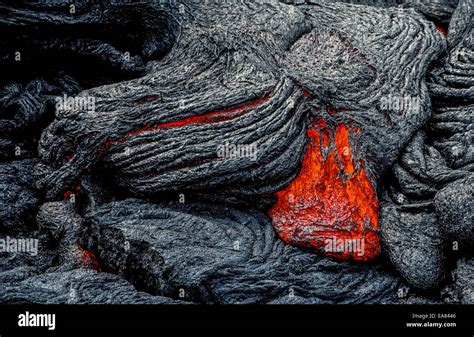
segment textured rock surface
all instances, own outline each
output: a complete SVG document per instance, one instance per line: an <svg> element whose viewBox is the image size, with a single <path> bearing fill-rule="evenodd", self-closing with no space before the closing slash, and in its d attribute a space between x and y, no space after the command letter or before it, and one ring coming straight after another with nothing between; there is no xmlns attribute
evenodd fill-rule
<svg viewBox="0 0 474 337"><path fill-rule="evenodd" d="M171 24L163 14L163 7L142 3L131 6L126 2L83 1L75 3L73 9L70 3L62 1L43 1L33 3L29 1L17 1L13 7L7 3L0 4L2 11L0 26L6 37L1 43L2 47L1 59L15 70L24 66L30 66L34 58L51 57L53 62L63 57L83 59L87 57L99 60L102 67L110 67L115 70L137 74L143 69L145 61L159 57L172 44L174 31L167 25ZM18 50L22 51L23 64L19 64L15 58ZM117 48L129 47L129 57L124 57L125 53ZM67 64L64 60L57 68ZM41 34L36 28L42 27ZM19 31L22 35L23 39L18 36ZM60 29L67 28L66 33Z"/></svg>
<svg viewBox="0 0 474 337"><path fill-rule="evenodd" d="M326 252L326 240L359 241L366 247L363 251L329 254L341 258L349 256L355 259L366 260L373 258L379 253L377 208L378 203L375 193L376 181L382 170L391 165L398 155L401 148L426 119L429 113L429 100L423 78L412 74L423 73L431 61L443 48L442 39L433 27L412 12L341 5L323 5L316 2L298 7L309 17L314 29L296 42L286 56L285 63L289 76L305 87L316 98L308 103L321 120L315 124L316 131L307 131L310 144L300 174L287 189L278 194L279 201L270 212L277 230L286 242L316 247ZM418 106L394 106L380 103L387 97L403 97L409 94L417 98ZM323 109L313 107L323 105Z"/></svg>
<svg viewBox="0 0 474 337"><path fill-rule="evenodd" d="M304 148L304 120L300 103L303 95L291 82L282 78L278 63L271 55L280 54L307 28L303 14L296 11L289 15L284 6L274 2L261 7L258 16L245 4L229 4L207 7L192 2L184 6L184 13L178 15L184 29L174 47L161 63L149 64L148 74L143 78L84 91L81 95L95 97L95 113L73 110L62 113L43 135L40 148L40 155L46 167L39 168L39 186L46 186L50 195L62 193L62 189L73 182L81 173L80 167L88 167L103 157L103 164L116 172L117 183L140 195L156 194L165 191L200 190L213 189L213 194L225 198L261 195L278 190L296 174L296 167L284 169L281 164L301 161ZM227 144L256 144L259 151L256 161L249 158L217 158L217 146ZM70 150L75 155L68 161L55 160L65 157ZM268 34L258 34L264 27L268 28ZM243 20L234 20L236 15L243 16ZM276 137L286 133L288 137ZM56 161L56 168L50 166Z"/></svg>
<svg viewBox="0 0 474 337"><path fill-rule="evenodd" d="M461 303L466 304L470 304L474 303L474 291L473 286L474 278L473 280L474 270L474 258L464 258L458 260L455 268L452 272L453 284L449 286L447 290L448 302Z"/></svg>
<svg viewBox="0 0 474 337"><path fill-rule="evenodd" d="M290 76L316 97L312 104L333 105L350 111L328 119L341 122L351 121L361 126L362 135L354 142L359 156L372 162L377 168L390 165L403 145L426 118L429 106L427 92L421 83L422 75L428 64L442 49L442 40L432 26L410 12L363 10L344 5L311 6L289 10L288 6L271 2L264 5L258 17L252 17L250 8L244 4L189 8L194 10L192 21L183 14L179 19L188 24L171 52L143 78L84 91L80 95L96 97L96 113L75 110L63 112L43 135L39 154L45 164L65 156L69 150L74 152L73 158L51 172L46 168L40 172L46 176L38 181L40 185L49 187L50 195L80 175L80 165L87 166L100 159L104 145L108 148L103 163L117 171L117 181L134 192L147 195L164 190L203 189L223 187L228 194L245 192L244 187L230 188L238 182L242 186L248 185L246 195L274 192L294 177L294 170L275 169L288 161L297 163L301 161L305 143L301 107L302 92L284 78ZM381 96L390 94L401 95L408 93L421 98L421 109L401 111L378 111ZM215 161L217 145L258 143L258 161L230 158ZM259 102L242 116L231 116L220 122L199 121L193 124L192 116L209 116L229 107L241 107L253 99L261 99L270 95L268 102ZM207 12L213 10L213 21L221 23L218 29L198 29L199 24L209 19ZM269 17L276 27L266 34L258 34ZM348 64L341 66L338 58L334 58L336 48L348 59ZM391 28L382 26L393 15L401 25ZM355 15L360 19L354 27L343 23ZM408 42L413 46L403 56L399 47ZM249 17L243 22L229 21L236 14ZM190 66L186 61L190 53L198 56ZM258 186L260 181L275 182L271 187ZM315 39L328 39L326 44L310 43ZM220 77L226 86L209 80ZM166 90L166 94L161 102L156 95ZM386 128L384 118L390 118L391 128ZM335 70L333 74L324 74L327 68ZM159 142L161 153L153 152ZM418 33L418 39L414 41L410 34ZM314 54L321 58L308 61ZM277 114L279 122L271 122ZM287 137L275 137L282 132ZM198 144L201 150L194 151Z"/></svg>
<svg viewBox="0 0 474 337"><path fill-rule="evenodd" d="M429 289L435 287L441 283L445 274L444 257L443 252L444 248L443 235L436 221L435 215L424 208L425 205L410 204L406 205L401 204L392 206L382 205L381 210L381 225L382 239L386 249L394 265L407 280L411 284L419 288Z"/></svg>
<svg viewBox="0 0 474 337"><path fill-rule="evenodd" d="M469 56L474 48L472 37L472 20L474 13L474 6L471 1L460 1L451 19L447 36L447 50L441 59L434 63L429 76L428 85L433 101L433 116L429 121L425 132L420 131L412 139L392 169L392 181L388 180L388 192L381 207L381 224L382 240L396 268L417 287L426 288L440 284L441 280L445 275L442 271L447 268L443 256L457 254L464 256L472 254L473 207L472 202L472 191L474 187L472 178L473 162L473 128L472 124L474 113L473 105L472 60ZM401 221L402 227L396 223L402 218L414 220Z"/></svg>
<svg viewBox="0 0 474 337"><path fill-rule="evenodd" d="M0 291L0 303L21 304L132 304L177 304L185 302L177 301L162 297L154 296L141 292L137 292L133 286L118 276L105 273L100 273L87 269L76 269L66 272L60 272L44 273L40 275L28 278L20 282L16 282L12 283L4 282Z"/></svg>
<svg viewBox="0 0 474 337"><path fill-rule="evenodd" d="M422 74L428 66L443 50L444 42L442 37L432 24L424 20L413 11L390 8L383 9L371 7L321 3L316 1L312 4L297 6L308 17L314 28L310 34L305 35L293 45L288 55L289 73L306 87L326 105L331 104L336 112L317 116L336 124L343 122L360 127L360 140L352 139L351 146L357 157L369 162L371 174L379 174L381 169L393 164L401 149L429 116L430 102ZM417 98L418 106L387 104L382 103L390 95L394 97L410 97Z"/></svg>
<svg viewBox="0 0 474 337"><path fill-rule="evenodd" d="M77 213L69 199L59 202L44 203L40 208L37 215L37 222L39 226L44 232L48 234L57 245L56 249L58 258L59 270L69 270L73 268L88 266L90 264L95 269L99 269L96 261L92 261L95 257L82 250L79 243L82 233L83 221L82 217Z"/></svg>
<svg viewBox="0 0 474 337"><path fill-rule="evenodd" d="M397 1L389 0L342 0L339 2L351 3L359 5L364 5L382 7L390 7L413 8L423 14L429 19L433 21L445 24L449 23L453 13L458 5L459 0L435 0L437 1L427 0L414 1L412 0L401 0ZM300 0L288 0L287 2L297 2ZM307 0L307 2L319 2L316 0Z"/></svg>
<svg viewBox="0 0 474 337"><path fill-rule="evenodd" d="M184 6L178 17L184 28L171 52L142 78L83 91L80 97L95 97L95 111L72 109L62 111L43 134L38 151L43 163L37 167L38 184L51 198L73 186L86 169L98 163L112 173L118 184L136 195L149 197L165 192L193 192L212 200L233 201L257 199L280 190L295 178L311 133L305 133L308 128L323 129L311 120L318 117L327 127L325 133L338 132L341 127L351 129L341 149L337 136L327 144L341 152L351 151L354 161L351 169L328 181L328 185L347 185L354 191L337 193L338 197L326 201L324 208L350 209L325 216L314 210L308 219L297 214L284 198L271 213L277 230L287 243L321 248L326 237L326 227L335 227L334 235L345 240L365 240L367 247L366 261L378 255L376 181L382 171L393 163L404 145L428 117L430 104L423 76L429 64L444 49L443 39L431 24L412 11L355 7L342 4L307 5L296 8L274 2L263 3L258 16L254 16L252 7L245 3L202 6L194 2ZM323 197L314 186L324 177L312 168L313 180L304 179L309 191L296 191L295 198L303 204L318 204ZM221 156L217 148L226 144L254 146L254 156ZM409 94L417 99L417 106L392 107L380 103L387 96L401 97ZM365 211L361 205L367 197L371 199ZM234 15L242 15L248 19L235 22ZM312 159L323 163L326 159L322 154ZM336 164L328 169L334 173L342 168ZM261 35L268 20L272 29ZM330 218L347 218L339 224ZM192 66L186 61L194 54ZM165 91L166 98L156 94ZM328 193L337 189L328 186ZM219 30L212 25L219 22Z"/></svg>
<svg viewBox="0 0 474 337"><path fill-rule="evenodd" d="M0 163L0 231L6 228L17 228L21 226L32 226L33 222L34 214L39 203L34 187L32 172L37 160L24 160L22 161L14 161L10 163Z"/></svg>
<svg viewBox="0 0 474 337"><path fill-rule="evenodd" d="M425 143L427 139L425 133L419 132L405 149L399 161L392 169L393 177L395 182L389 186L388 191L383 197L381 208L381 225L382 241L392 261L399 271L414 285L421 288L429 288L440 284L445 274L444 252L449 247L453 247L453 240L465 240L472 230L472 223L469 219L472 209L469 194L472 188L471 172L464 170L450 168L440 153L432 146ZM456 198L462 203L446 206L446 202L453 201L451 189L461 185L463 186L458 192ZM456 246L456 250L462 250L464 254L469 252L472 246L466 243L463 247ZM458 218L452 218L455 212ZM451 218L448 218L451 211Z"/></svg>
<svg viewBox="0 0 474 337"><path fill-rule="evenodd" d="M145 2L128 5L94 1L77 3L74 14L66 1L0 3L0 28L4 34L0 47L0 238L38 238L40 255L0 252L0 301L38 303L173 303L177 300L208 303L409 303L472 303L472 268L473 74L473 1L406 1L399 7L387 1L371 1L370 6L310 0L289 5L279 1L206 3L197 1ZM364 254L360 250L336 252L323 249L326 238L365 239ZM92 106L58 107L60 97L80 101L92 99ZM337 259L374 260L369 262L337 261L314 251L314 247ZM243 145L244 153L232 150ZM407 97L412 104L400 104Z"/></svg>
<svg viewBox="0 0 474 337"><path fill-rule="evenodd" d="M458 241L461 246L459 249L470 251L474 244L474 176L472 174L466 178L457 180L441 189L436 195L434 201L434 205L443 231L451 241Z"/></svg>
<svg viewBox="0 0 474 337"><path fill-rule="evenodd" d="M241 211L227 207L215 206L212 210L205 204L152 204L134 199L129 199L104 205L86 216L89 228L87 245L98 252L98 257L103 263L106 270L122 275L140 289L175 298L184 295L185 299L208 303L400 303L408 299L399 296L399 289L407 287L402 281L390 273L385 272L380 264L364 265L333 261L285 244L277 238L269 219L259 211L251 210Z"/></svg>
<svg viewBox="0 0 474 337"><path fill-rule="evenodd" d="M435 97L455 99L459 101L468 102L472 103L474 96L474 80L472 74L472 60L469 56L474 51L473 34L474 3L468 0L461 0L452 17L449 26L447 40L448 52L443 60L440 67L434 69L431 75L431 80L429 86L431 93ZM445 104L450 102L443 101Z"/></svg>
<svg viewBox="0 0 474 337"><path fill-rule="evenodd" d="M16 83L6 85L0 92L0 160L5 158L12 159L26 158L35 156L36 150L35 148L41 131L53 117L54 97L63 94L73 94L78 92L79 88L72 78L63 75L62 77L54 78L49 81L42 79L38 79L27 82L27 84Z"/></svg>

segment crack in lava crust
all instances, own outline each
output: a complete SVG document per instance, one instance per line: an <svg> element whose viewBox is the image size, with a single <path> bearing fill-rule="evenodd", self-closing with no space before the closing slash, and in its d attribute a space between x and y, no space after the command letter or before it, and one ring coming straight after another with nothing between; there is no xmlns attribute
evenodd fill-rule
<svg viewBox="0 0 474 337"><path fill-rule="evenodd" d="M148 125L141 129L133 131L127 133L123 139L119 140L106 142L104 147L106 152L112 144L123 144L127 138L139 135L145 132L157 131L164 128L183 127L192 124L207 124L218 123L232 120L242 116L258 106L268 101L270 97L268 94L263 97L232 107L214 111L201 115L187 117L180 120L158 124L154 126Z"/></svg>
<svg viewBox="0 0 474 337"><path fill-rule="evenodd" d="M349 134L361 132L356 128L348 127L343 124L336 125L333 137L326 124L323 120L319 120L312 129L307 130L309 142L302 164L301 171L288 187L276 193L278 201L269 212L275 229L284 242L299 246L312 247L323 251L326 255L343 260L353 259L359 261L365 261L375 258L380 252L378 232L378 200L374 189L361 162L357 166L352 157L349 142ZM326 249L333 243L332 249Z"/></svg>

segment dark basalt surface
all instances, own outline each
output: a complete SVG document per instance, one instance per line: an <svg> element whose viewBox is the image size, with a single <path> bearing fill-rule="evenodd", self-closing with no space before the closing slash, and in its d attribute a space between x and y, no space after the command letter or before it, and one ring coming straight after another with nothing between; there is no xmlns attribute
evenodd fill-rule
<svg viewBox="0 0 474 337"><path fill-rule="evenodd" d="M392 273L386 272L380 263L368 265L333 261L285 244L277 237L268 218L258 210L246 209L242 211L228 207L216 206L211 209L205 204L152 204L135 199L105 204L85 216L89 228L86 236L87 246L96 251L105 268L126 278L140 289L178 299L181 292L191 301L209 303L311 303L315 304L332 303L402 303L417 297L411 293L408 299L400 296L398 290L408 286Z"/></svg>
<svg viewBox="0 0 474 337"><path fill-rule="evenodd" d="M70 3L58 1L0 1L0 29L4 34L0 47L0 153L0 238L38 239L38 254L0 250L0 303L303 303L307 304L346 303L473 303L473 179L474 51L473 27L474 5L470 0L405 3L397 7L385 1L351 4L310 0L290 1L204 3L199 1L143 2L129 5L104 1L78 2L71 13ZM381 255L369 262L337 261L318 252L289 245L280 240L267 213L279 192L298 176L309 143L308 132L321 119L330 129L342 124L359 131L349 134L350 149L359 170L363 166L379 200L379 233L382 245ZM219 156L216 149L225 144L255 145L255 156ZM57 108L60 97L93 98L92 110L81 106ZM416 98L415 106L383 104L389 98Z"/></svg>
<svg viewBox="0 0 474 337"><path fill-rule="evenodd" d="M474 300L472 288L474 267L474 262L472 258L464 258L458 260L455 268L452 272L452 277L454 281L454 284L447 287L445 295L448 303L450 302L468 304L472 304Z"/></svg>
<svg viewBox="0 0 474 337"><path fill-rule="evenodd" d="M0 302L4 303L19 304L60 304L64 303L71 304L185 304L185 302L158 296L152 296L143 292L139 292L130 284L122 278L108 273L101 273L88 269L77 269L66 272L58 272L44 273L18 282L8 283L3 283L0 292Z"/></svg>
<svg viewBox="0 0 474 337"><path fill-rule="evenodd" d="M37 163L37 160L28 159L21 161L13 161L10 163L0 163L0 207L1 231L5 228L14 229L19 229L25 227L31 226L34 215L40 202L37 194L34 188L34 180L32 174L34 167Z"/></svg>

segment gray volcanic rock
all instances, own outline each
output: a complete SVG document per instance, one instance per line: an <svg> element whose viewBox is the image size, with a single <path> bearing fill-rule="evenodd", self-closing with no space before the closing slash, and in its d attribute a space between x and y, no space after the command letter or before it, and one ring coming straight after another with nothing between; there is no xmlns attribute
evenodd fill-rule
<svg viewBox="0 0 474 337"><path fill-rule="evenodd" d="M445 276L444 253L444 238L436 219L435 215L426 209L426 204L416 205L417 204L399 205L394 205L389 202L381 205L380 221L382 242L394 266L409 283L417 288L424 289L429 289L438 286L443 280Z"/></svg>
<svg viewBox="0 0 474 337"><path fill-rule="evenodd" d="M399 189L408 196L413 198L432 199L435 192L445 186L445 185L466 177L471 174L467 167L457 169L449 167L448 164L440 152L433 146L428 143L426 133L420 130L413 138L401 154L400 159L394 170L398 170L395 174L399 181ZM409 188L409 184L416 181L425 187L421 190L417 190L414 188Z"/></svg>
<svg viewBox="0 0 474 337"><path fill-rule="evenodd" d="M474 86L473 67L472 54L474 50L474 28L472 23L474 20L474 4L469 0L461 0L454 13L450 22L447 40L448 52L441 66L434 69L430 74L429 86L430 92L435 98L449 98L458 100L464 102L472 102L474 95Z"/></svg>
<svg viewBox="0 0 474 337"><path fill-rule="evenodd" d="M472 22L474 21L474 5L472 1L461 0L454 14L449 27L447 40L448 50L441 63L429 73L428 85L435 104L433 111L433 117L428 126L429 131L433 139L432 144L445 158L450 167L458 169L464 167L472 172L474 160L474 144L472 140L474 136L473 120L474 112L474 63L471 56L474 51L474 30Z"/></svg>
<svg viewBox="0 0 474 337"><path fill-rule="evenodd" d="M34 187L32 172L37 160L14 161L10 163L0 163L0 230L11 229L17 229L21 226L34 227L33 219L35 211L39 203Z"/></svg>
<svg viewBox="0 0 474 337"><path fill-rule="evenodd" d="M60 78L54 78L48 81L41 79L36 79L24 84L16 83L6 85L0 92L0 159L17 159L30 158L36 156L36 147L39 136L40 126L53 120L52 108L55 103L55 96L61 93L68 94L78 93L79 89L79 85L69 76L62 74Z"/></svg>
<svg viewBox="0 0 474 337"><path fill-rule="evenodd" d="M396 303L473 303L472 283L474 138L472 123L474 112L474 40L473 36L474 4L472 0L406 1L400 6L391 5L389 0L367 1L367 5L324 1L204 2L187 0L142 2L131 5L99 1L78 2L73 16L66 1L0 3L0 63L0 161L0 188L0 237L38 239L39 255L0 251L0 303L267 303L271 304ZM321 128L321 120L330 132L342 124L350 130L349 143L356 169L365 168L370 185L380 193L380 232L384 250L393 265L382 257L367 263L341 262L282 243L265 214L274 196L296 178L309 144L308 130ZM64 94L77 101L93 99L92 108L76 104L53 110L53 103ZM63 68L68 63L81 66L72 78ZM77 202L63 197L73 189L81 195ZM444 255L459 259L449 278L450 265ZM449 26L447 39L434 25ZM459 256L450 251L453 243L459 243ZM13 59L16 50L22 50L22 62ZM231 149L243 145L243 155ZM105 274L82 268L104 269ZM327 156L331 144L320 153ZM112 74L98 72L109 67Z"/></svg>
<svg viewBox="0 0 474 337"><path fill-rule="evenodd" d="M183 304L184 302L158 296L152 296L142 292L138 292L133 286L123 279L115 275L104 273L100 273L87 269L77 269L65 272L59 272L45 273L17 282L3 282L0 291L0 303L17 304Z"/></svg>
<svg viewBox="0 0 474 337"><path fill-rule="evenodd" d="M74 13L71 12L71 4L63 1L46 1L41 2L17 1L14 6L10 4L0 4L2 15L0 19L0 26L6 37L0 43L2 49L0 56L10 66L15 66L15 54L8 43L10 39L16 41L13 45L25 52L23 56L28 62L33 55L54 56L55 52L67 57L80 56L92 58L102 61L102 66L111 66L117 70L136 74L143 70L145 61L158 57L169 48L173 40L176 29L163 13L166 2L161 6L148 4L143 2L132 5L127 2L81 1L74 4ZM120 35L126 32L125 27L129 28L128 33L136 38L128 40L129 53L117 49L114 45L120 44ZM15 39L18 32L22 33L25 38L19 41ZM69 36L65 36L60 29L67 27ZM37 32L39 28L43 29L41 33ZM136 52L140 55L129 55ZM30 54L31 49L35 52Z"/></svg>
<svg viewBox="0 0 474 337"><path fill-rule="evenodd" d="M451 272L454 283L451 285L446 288L448 298L448 302L455 303L470 304L474 304L474 289L473 285L474 281L474 260L471 256L471 258L463 258L458 260L455 269Z"/></svg>
<svg viewBox="0 0 474 337"><path fill-rule="evenodd" d="M14 235L0 236L0 240L10 240L8 242L15 240L38 240L36 244L30 246L30 251L14 251L10 243L8 252L3 245L0 254L0 304L7 304L112 304L175 304L184 302L158 296L152 296L138 291L129 283L116 275L101 273L88 269L71 269L78 267L77 256L74 264L71 246L66 246L63 238L62 246L57 249L46 231L31 231ZM43 208L43 213L47 209L54 211L53 204ZM63 222L67 223L72 217L64 217Z"/></svg>
<svg viewBox="0 0 474 337"><path fill-rule="evenodd" d="M465 168L454 169L449 167L443 156L431 145L427 143L427 135L420 130L414 137L402 153L399 160L392 169L393 181L386 186L387 190L380 206L380 228L382 241L394 265L410 284L419 288L431 288L439 285L445 276L445 248L453 246L453 240L459 240L460 250L469 251L472 247L472 241L466 241L472 235L473 223L470 219L472 211L471 201L472 197L472 174Z"/></svg>
<svg viewBox="0 0 474 337"><path fill-rule="evenodd" d="M0 240L2 240L2 252L0 252L0 293L6 285L14 285L28 278L37 276L45 272L55 264L56 253L47 236L41 231L27 231L23 232L16 232L16 235L10 234L0 235ZM11 244L13 240L16 244ZM21 245L19 240L22 240Z"/></svg>
<svg viewBox="0 0 474 337"><path fill-rule="evenodd" d="M42 272L53 266L56 253L50 243L47 236L40 231L26 231L13 234L4 234L0 235L2 242L2 250L0 253L0 281L11 281L11 277L14 279L21 279L23 275L31 275ZM15 243L11 242L15 239ZM20 244L20 240L24 240ZM38 240L33 242L30 240Z"/></svg>
<svg viewBox="0 0 474 337"><path fill-rule="evenodd" d="M37 168L38 186L44 189L50 197L56 197L85 174L84 170L100 162L120 185L133 194L147 197L170 191L176 192L191 191L212 199L237 200L260 199L262 195L278 191L296 177L306 146L306 130L314 117L322 117L331 125L345 123L361 129L361 135L352 137L351 142L356 158L363 160L374 175L393 163L401 149L429 116L430 104L424 81L424 74L428 66L444 49L444 41L433 26L412 10L382 9L341 4L318 4L303 6L291 6L276 2L259 3L258 16L254 8L241 3L207 4L184 2L176 8L169 8L183 28L173 48L161 62L149 62L146 75L141 78L82 91L79 96L95 98L95 112L77 108L58 112L56 120L43 132L39 150L42 163ZM217 150L226 144L255 146L255 156L221 156ZM410 95L419 99L418 108L382 106L381 101L391 95L396 97ZM333 116L326 111L331 107L348 110ZM72 153L72 157L66 161L67 153Z"/></svg>
<svg viewBox="0 0 474 337"><path fill-rule="evenodd" d="M428 19L445 24L449 24L452 16L457 7L459 0L438 0L434 1L430 0L421 0L419 1L405 0L403 5L411 6L417 10L425 15Z"/></svg>
<svg viewBox="0 0 474 337"><path fill-rule="evenodd" d="M250 210L241 211L232 208L220 206L209 207L205 204L154 204L134 199L102 205L86 216L89 228L85 245L97 252L98 257L108 271L120 274L140 289L170 297L208 303L400 303L408 300L399 294L399 289L408 287L394 276L386 272L382 266L375 264L365 265L334 261L287 245L277 238L269 219L258 211Z"/></svg>
<svg viewBox="0 0 474 337"><path fill-rule="evenodd" d="M59 111L56 119L43 133L39 149L42 163L37 166L37 186L46 191L48 198L55 198L97 165L102 166L125 191L141 197L155 197L171 192L188 192L213 202L260 203L263 197L282 189L296 176L307 145L306 131L316 119L320 118L333 127L340 124L349 125L361 131L350 135L354 158L365 166L371 178L377 178L394 163L404 146L429 117L431 108L424 75L430 63L444 51L445 41L434 27L413 10L386 9L340 4L315 3L294 7L270 1L262 5L257 17L251 7L244 4L201 5L197 3L182 3L175 16L183 28L171 52L160 62L151 62L142 78L83 91L79 96L95 98L95 112L77 108ZM255 146L254 156L221 156L217 150L225 144ZM392 105L392 101L408 95L416 101L413 105ZM247 19L235 20L236 15ZM330 113L331 107L340 112Z"/></svg>
<svg viewBox="0 0 474 337"><path fill-rule="evenodd" d="M83 91L80 96L95 98L95 114L77 110L60 112L56 121L44 132L39 151L45 166L38 167L38 186L47 187L48 195L58 195L66 185L71 184L81 173L80 167L87 167L98 161L108 148L102 163L115 173L118 184L140 195L156 194L165 191L199 190L212 188L217 194L225 196L229 191L241 196L263 194L278 190L295 176L297 167L280 164L301 161L305 145L303 108L300 103L304 96L292 83L278 75L280 71L273 54L281 54L307 27L303 14L296 11L289 15L287 5L268 3L256 15L254 10L242 4L211 4L204 6L196 2L182 2L183 13L175 13L183 29L173 49L161 62L149 64L148 74L142 78ZM191 117L210 115L221 111L225 120L176 128L164 128L155 132L146 128L184 120ZM259 152L257 158L218 157L218 145L255 145ZM69 150L75 155L70 161L60 161ZM170 9L169 18L176 11L178 7ZM243 106L233 113L227 110ZM236 15L245 19L236 21ZM268 34L259 34L265 29ZM145 128L146 132L135 132Z"/></svg>
<svg viewBox="0 0 474 337"><path fill-rule="evenodd" d="M77 213L73 203L68 199L61 202L52 202L44 203L40 208L37 215L37 221L39 228L49 235L56 245L56 251L58 259L58 270L68 270L83 266L80 256L81 253L78 246L83 230L83 218Z"/></svg>
<svg viewBox="0 0 474 337"><path fill-rule="evenodd" d="M474 139L474 127L473 123L474 117L474 104L462 105L455 104L454 106L440 106L433 110L433 115L428 124L428 134L433 136L432 144L442 155L445 159L447 164L454 169L464 169L472 171L472 165L474 162L474 142L471 140Z"/></svg>
<svg viewBox="0 0 474 337"><path fill-rule="evenodd" d="M426 121L430 115L431 105L423 75L433 60L440 56L445 48L445 42L434 26L411 9L382 8L315 1L308 1L306 5L296 6L299 10L303 11L314 29L295 43L286 57L288 75L304 85L321 105L332 105L335 110L343 108L342 112L330 113L319 112L315 114L331 124L343 123L360 127L361 135L351 137L351 147L357 158L362 158L373 174L377 176L395 162L401 150L408 142L413 135ZM412 104L399 104L408 97Z"/></svg>
<svg viewBox="0 0 474 337"><path fill-rule="evenodd" d="M419 0L415 1L411 0L396 0L398 1L390 0L335 0L334 2L350 3L356 5L364 6L387 7L409 8L413 8L423 14L428 18L445 24L449 23L450 19L456 8L459 0ZM329 2L324 0L280 0L285 3L298 4L304 3L309 4L315 4Z"/></svg>
<svg viewBox="0 0 474 337"><path fill-rule="evenodd" d="M446 186L437 193L434 199L434 205L443 231L448 237L451 240L459 242L459 250L464 251L473 251L474 245L474 173L469 176L456 181Z"/></svg>
<svg viewBox="0 0 474 337"><path fill-rule="evenodd" d="M415 1L411 0L403 0L399 1L387 0L343 0L340 2L351 2L355 4L359 4L386 7L411 7L423 14L429 19L446 24L450 22L451 17L455 10L458 4L458 0L419 0Z"/></svg>
<svg viewBox="0 0 474 337"><path fill-rule="evenodd" d="M443 251L459 250L462 255L473 251L473 186L472 173L474 161L473 127L472 122L474 117L472 72L474 65L471 55L474 49L473 30L474 6L472 1L460 0L450 22L447 40L447 53L435 64L430 73L428 84L433 100L433 115L428 124L425 132L420 131L412 139L392 169L393 181L388 183L388 191L381 206L381 227L382 239L395 266L410 283L421 288L438 285L443 277L442 272L444 268Z"/></svg>
<svg viewBox="0 0 474 337"><path fill-rule="evenodd" d="M59 241L64 238L65 235L75 235L82 226L83 219L77 213L73 203L67 199L60 202L48 202L41 205L37 215L37 222L40 228L50 235L55 241Z"/></svg>

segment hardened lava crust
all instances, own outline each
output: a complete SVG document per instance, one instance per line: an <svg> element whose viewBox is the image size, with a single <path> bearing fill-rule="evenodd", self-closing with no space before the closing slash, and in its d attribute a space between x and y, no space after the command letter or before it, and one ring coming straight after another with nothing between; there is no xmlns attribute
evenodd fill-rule
<svg viewBox="0 0 474 337"><path fill-rule="evenodd" d="M189 0L128 2L95 0L77 1L0 1L0 72L0 303L296 304L427 303L473 304L474 192L474 4L471 0L415 1L264 1L208 2Z"/></svg>

